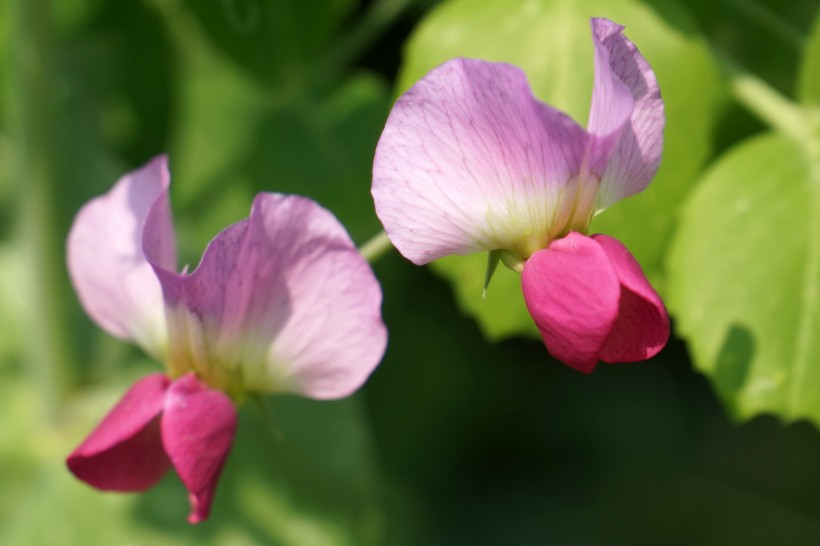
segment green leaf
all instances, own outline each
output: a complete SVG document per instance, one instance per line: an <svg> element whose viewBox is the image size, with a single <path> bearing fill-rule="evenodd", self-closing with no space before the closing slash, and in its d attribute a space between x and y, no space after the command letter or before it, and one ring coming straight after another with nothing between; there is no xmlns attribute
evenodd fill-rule
<svg viewBox="0 0 820 546"><path fill-rule="evenodd" d="M676 316L678 332L687 338L696 366L709 376L726 405L736 417L745 418L760 412L772 412L790 420L806 418L820 424L820 336L820 245L820 161L806 154L797 142L778 135L765 135L741 144L720 160L706 175L685 206L670 258L670 306Z"/></svg>
<svg viewBox="0 0 820 546"><path fill-rule="evenodd" d="M663 292L663 258L674 223L676 210L710 152L711 131L715 122L715 100L723 91L706 45L687 22L687 16L668 2L663 14L644 4L628 0L584 0L579 2L511 0L453 0L436 9L421 25L408 44L398 86L403 91L432 68L450 58L462 56L509 62L523 67L538 98L569 113L582 124L586 123L593 83L593 67L589 17L602 14L627 27L626 32L654 67L666 104L667 122L664 156L658 176L648 190L614 206L593 220L592 231L608 233L621 240L638 257L651 281ZM432 268L453 283L463 310L477 318L485 334L494 339L522 333L537 334L521 301L519 281L511 276L494 278L483 301L481 288L485 269L484 258L451 258L434 263Z"/></svg>
<svg viewBox="0 0 820 546"><path fill-rule="evenodd" d="M798 97L802 103L815 106L820 108L820 13L815 19L812 31L803 53L803 59L798 80Z"/></svg>
<svg viewBox="0 0 820 546"><path fill-rule="evenodd" d="M493 250L488 253L487 265L483 290L483 296L486 297L486 291L493 276L501 259L501 250Z"/></svg>

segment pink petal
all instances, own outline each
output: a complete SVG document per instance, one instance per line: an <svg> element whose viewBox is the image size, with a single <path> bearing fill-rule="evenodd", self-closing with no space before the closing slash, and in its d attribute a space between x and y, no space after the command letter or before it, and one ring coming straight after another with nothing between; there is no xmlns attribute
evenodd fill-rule
<svg viewBox="0 0 820 546"><path fill-rule="evenodd" d="M354 392L366 379L383 356L387 333L381 318L381 289L367 262L360 255L342 226L332 214L307 198L274 194L257 195L249 219L227 228L210 243L199 266L191 275L181 275L156 267L169 304L178 310L171 312L171 343L186 346L171 349L173 354L185 353L193 356L192 364L204 378L219 371L203 369L215 362L242 381L241 389L271 392L291 391L316 398L337 398Z"/></svg>
<svg viewBox="0 0 820 546"><path fill-rule="evenodd" d="M188 490L192 511L187 521L197 523L207 519L220 474L233 442L237 421L236 409L230 399L220 391L212 390L202 383L192 374L188 374L173 382L167 392L161 426L162 442L178 475Z"/></svg>
<svg viewBox="0 0 820 546"><path fill-rule="evenodd" d="M412 87L394 105L378 144L374 161L372 190L378 215L395 247L407 258L419 265L449 254L466 254L479 250L544 248L549 234L542 233L556 213L562 191L578 173L589 136L570 117L534 99L523 71L511 65L470 59L456 59L439 66Z"/></svg>
<svg viewBox="0 0 820 546"><path fill-rule="evenodd" d="M350 395L361 386L381 360L386 347L387 331L381 317L381 288L370 266L357 250L346 231L333 214L308 199L269 194L262 194L255 201L250 221L256 237L276 247L269 252L278 256L282 264L281 273L287 293L289 315L273 339L270 330L264 332L269 349L264 379L270 387L281 385L292 391L315 398L338 398ZM245 329L250 329L252 317L245 316Z"/></svg>
<svg viewBox="0 0 820 546"><path fill-rule="evenodd" d="M587 130L595 137L591 140L590 167L599 177L603 174L611 153L619 141L631 118L636 103L631 90L614 71L611 64L610 53L602 41L622 32L623 27L605 19L592 19L595 73L595 79Z"/></svg>
<svg viewBox="0 0 820 546"><path fill-rule="evenodd" d="M153 356L160 357L166 336L164 309L160 286L150 265L145 259L142 248L142 232L144 222L153 203L168 190L169 178L166 156L159 156L143 167L121 178L109 192L88 202L76 216L67 240L67 264L71 279L84 308L99 326L114 336L135 341ZM163 224L166 240L161 253L163 263L175 262L175 248L172 228L169 217L156 219Z"/></svg>
<svg viewBox="0 0 820 546"><path fill-rule="evenodd" d="M80 479L99 489L114 491L141 491L150 488L161 478L171 465L161 443L159 419L166 390L170 382L164 374L152 374L136 382L89 436L67 459L67 466Z"/></svg>
<svg viewBox="0 0 820 546"><path fill-rule="evenodd" d="M599 359L599 353L618 318L621 287L617 276L604 249L594 239L572 231L565 238L554 240L547 248L532 255L526 263L522 275L522 286L525 302L541 334L548 351L556 358L585 373L591 372Z"/></svg>
<svg viewBox="0 0 820 546"><path fill-rule="evenodd" d="M592 169L601 177L599 208L603 209L618 200L641 191L647 186L657 171L661 157L665 119L663 103L654 73L649 65L637 49L622 33L623 27L605 19L593 18L591 22L595 52L595 83L588 127L595 140L590 160Z"/></svg>
<svg viewBox="0 0 820 546"><path fill-rule="evenodd" d="M621 286L621 294L618 318L600 353L600 358L607 362L631 362L647 359L653 356L665 346L670 333L670 325L667 311L662 301L644 275L637 261L619 241L606 235L592 235L593 239L602 247L617 275Z"/></svg>

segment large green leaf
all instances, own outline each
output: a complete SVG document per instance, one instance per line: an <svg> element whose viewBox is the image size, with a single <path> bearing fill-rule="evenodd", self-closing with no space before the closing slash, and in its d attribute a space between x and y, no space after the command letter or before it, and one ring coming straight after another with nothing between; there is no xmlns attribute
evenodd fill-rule
<svg viewBox="0 0 820 546"><path fill-rule="evenodd" d="M670 259L671 306L677 319L678 331L687 338L697 367L710 377L727 406L739 418L762 412L774 412L788 419L810 418L820 423L820 336L820 245L820 165L794 141L778 135L765 135L744 143L726 155L710 170L683 209L681 224Z"/></svg>
<svg viewBox="0 0 820 546"><path fill-rule="evenodd" d="M627 35L634 41L655 69L666 104L667 122L663 163L657 177L648 190L612 207L593 221L593 231L609 233L623 241L640 260L651 280L663 288L662 262L679 203L710 152L710 135L714 120L714 101L720 91L716 70L703 40L686 24L686 17L667 2L664 15L644 4L629 0L584 0L577 2L554 0L452 0L433 12L421 25L408 44L398 87L403 91L432 68L451 57L463 56L510 62L524 68L537 97L569 113L582 124L586 122L593 82L592 47L589 26L590 16L605 16L627 27ZM439 260L433 268L453 282L462 309L477 318L485 334L493 339L521 333L537 334L522 303L518 276L496 274L485 301L482 296L485 256Z"/></svg>
<svg viewBox="0 0 820 546"><path fill-rule="evenodd" d="M730 412L737 418L745 418L766 411L790 420L806 418L820 423L820 373L815 365L820 352L820 313L818 289L820 282L820 163L820 70L820 24L815 23L814 33L808 41L798 79L798 93L802 106L769 94L758 84L756 108L777 121L783 134L768 134L742 143L726 154L705 176L684 207L680 227L672 247L670 263L671 308L677 319L678 332L687 338L695 365L708 375ZM769 113L764 108L779 108L779 117Z"/></svg>

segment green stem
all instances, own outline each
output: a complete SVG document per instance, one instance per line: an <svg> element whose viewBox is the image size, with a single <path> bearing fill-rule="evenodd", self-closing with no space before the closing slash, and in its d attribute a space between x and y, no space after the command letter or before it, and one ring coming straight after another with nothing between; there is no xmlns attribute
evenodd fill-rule
<svg viewBox="0 0 820 546"><path fill-rule="evenodd" d="M324 81L332 81L345 68L351 64L367 50L373 42L386 32L394 22L415 0L376 0L358 20L351 30L339 38L325 56L316 65L314 74Z"/></svg>
<svg viewBox="0 0 820 546"><path fill-rule="evenodd" d="M27 367L42 394L47 419L57 419L60 402L65 393L67 371L69 367L69 342L64 327L67 323L60 280L64 267L62 242L56 238L54 191L56 180L55 156L57 149L53 124L56 116L54 91L56 78L53 66L51 36L51 11L53 2L49 0L17 0L12 9L12 28L17 32L11 41L15 46L14 68L11 76L14 100L12 108L19 151L19 166L20 200L18 224L26 252L27 288L30 292L28 299L31 313L26 330L30 333L27 340L30 363Z"/></svg>
<svg viewBox="0 0 820 546"><path fill-rule="evenodd" d="M748 72L725 56L718 54L717 56L728 78L729 88L734 98L762 121L774 129L796 140L803 141L811 138L810 129L806 122L803 110L800 106L778 92L761 79Z"/></svg>
<svg viewBox="0 0 820 546"><path fill-rule="evenodd" d="M774 36L793 47L798 52L802 51L807 39L806 35L800 30L781 17L777 12L770 9L766 6L755 0L724 0L724 3L732 7L739 13L757 25L768 30Z"/></svg>
<svg viewBox="0 0 820 546"><path fill-rule="evenodd" d="M273 438L281 442L284 438L281 430L277 424L267 403L265 395L258 393L253 393L251 397L264 423Z"/></svg>
<svg viewBox="0 0 820 546"><path fill-rule="evenodd" d="M386 233L382 231L363 244L359 249L360 254L369 262L372 263L377 260L393 247Z"/></svg>

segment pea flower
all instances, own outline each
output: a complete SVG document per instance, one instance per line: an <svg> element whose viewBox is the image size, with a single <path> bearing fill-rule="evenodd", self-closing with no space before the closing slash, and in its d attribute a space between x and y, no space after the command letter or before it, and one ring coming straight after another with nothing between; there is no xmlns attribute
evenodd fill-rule
<svg viewBox="0 0 820 546"><path fill-rule="evenodd" d="M84 442L67 458L67 466L78 478L101 490L141 491L151 487L172 467L190 494L191 524L207 519L217 482L233 441L237 422L236 403L249 393L294 393L321 400L348 396L362 384L381 359L386 345L386 330L380 315L381 290L369 266L356 249L344 228L332 214L307 198L268 193L256 195L249 218L228 227L208 244L197 270L177 272L175 238L171 219L167 159L163 155L120 179L110 192L89 202L77 213L67 241L67 259L70 276L85 311L102 328L116 337L132 341L166 365L167 374L154 373L136 382Z"/></svg>
<svg viewBox="0 0 820 546"><path fill-rule="evenodd" d="M659 166L665 117L658 86L651 68L633 44L622 33L623 27L605 19L591 19L595 74L588 128L584 130L571 117L535 99L522 71L508 64L461 58L444 63L415 84L394 105L380 139L374 161L372 190L378 215L393 245L417 266L447 255L490 251L488 279L499 260L522 274L523 297L550 354L582 372L590 373L598 361L625 362L650 358L667 343L670 322L664 305L643 274L638 263L618 240L604 235L587 235L592 217L620 199L641 191L649 184Z"/></svg>

